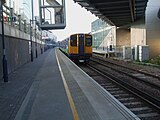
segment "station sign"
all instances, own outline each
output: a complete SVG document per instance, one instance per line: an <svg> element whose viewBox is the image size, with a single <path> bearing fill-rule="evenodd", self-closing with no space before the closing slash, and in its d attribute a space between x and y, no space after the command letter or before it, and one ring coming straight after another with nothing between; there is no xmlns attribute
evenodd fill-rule
<svg viewBox="0 0 160 120"><path fill-rule="evenodd" d="M4 22L16 22L16 17L14 16L4 16Z"/></svg>

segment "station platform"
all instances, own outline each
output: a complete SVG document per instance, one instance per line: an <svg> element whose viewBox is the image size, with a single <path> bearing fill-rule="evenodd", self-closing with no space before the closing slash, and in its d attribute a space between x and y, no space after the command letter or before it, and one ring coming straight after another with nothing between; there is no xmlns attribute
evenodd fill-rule
<svg viewBox="0 0 160 120"><path fill-rule="evenodd" d="M0 103L0 119L10 120L14 119L15 120L138 120L140 119L118 101L110 94L106 91L99 85L90 77L64 55L60 52L58 48L56 48L46 52L37 59L35 59L33 63L28 63L21 68L18 69L9 76L10 82L8 83L1 83L0 86L2 88L0 92L0 97L6 99L4 100L11 99L9 102L4 105L2 101ZM12 96L12 99L8 95L8 98L4 95L2 95L2 91L5 94ZM6 109L1 109L8 105L10 106ZM11 100L14 100L16 102L11 103ZM8 115L7 117L4 115Z"/></svg>
<svg viewBox="0 0 160 120"><path fill-rule="evenodd" d="M115 52L113 51L104 50L100 49L93 49L93 53L98 54L106 58L109 57L107 58L111 57L115 57Z"/></svg>

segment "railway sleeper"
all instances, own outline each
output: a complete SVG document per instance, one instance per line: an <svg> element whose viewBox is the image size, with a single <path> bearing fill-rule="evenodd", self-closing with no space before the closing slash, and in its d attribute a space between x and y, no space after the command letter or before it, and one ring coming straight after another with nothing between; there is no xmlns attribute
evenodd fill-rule
<svg viewBox="0 0 160 120"><path fill-rule="evenodd" d="M119 101L123 103L127 103L136 102L138 100L136 99L131 99L119 100L118 98Z"/></svg>
<svg viewBox="0 0 160 120"><path fill-rule="evenodd" d="M134 97L130 97L128 98L121 98L117 100L124 102L122 101L134 100L136 99Z"/></svg>
<svg viewBox="0 0 160 120"><path fill-rule="evenodd" d="M131 108L130 110L134 112L135 111L148 110L152 109L148 107L138 107L140 108L136 107L138 108Z"/></svg>
<svg viewBox="0 0 160 120"><path fill-rule="evenodd" d="M141 105L142 103L143 102L135 101L133 102L125 102L123 103L125 106L129 106L132 105L130 106L134 105L136 108L136 105Z"/></svg>
<svg viewBox="0 0 160 120"><path fill-rule="evenodd" d="M141 110L143 109L135 111L130 110L135 114L142 114L155 113L153 112L157 113L152 109L147 109Z"/></svg>
<svg viewBox="0 0 160 120"><path fill-rule="evenodd" d="M126 92L122 90L119 91L111 91L109 92L113 95L122 93L122 94Z"/></svg>
<svg viewBox="0 0 160 120"><path fill-rule="evenodd" d="M108 84L106 81L102 80L94 80L100 84Z"/></svg>
<svg viewBox="0 0 160 120"><path fill-rule="evenodd" d="M103 87L108 91L115 91L113 90L117 91L121 89L119 88L107 88Z"/></svg>
<svg viewBox="0 0 160 120"><path fill-rule="evenodd" d="M147 106L140 102L133 102L131 103L123 103L126 107L130 109L135 108L143 107Z"/></svg>
<svg viewBox="0 0 160 120"><path fill-rule="evenodd" d="M108 88L116 88L116 86L114 85L106 85L103 87Z"/></svg>
<svg viewBox="0 0 160 120"><path fill-rule="evenodd" d="M122 94L118 94L112 95L118 99L119 98L125 97L129 97L130 95L126 93Z"/></svg>
<svg viewBox="0 0 160 120"><path fill-rule="evenodd" d="M148 120L160 120L155 118L155 117L160 118L160 115L158 113L152 112L154 113L148 113L144 114L146 113L142 114L137 114L137 116L141 118L142 119L148 118L146 119Z"/></svg>
<svg viewBox="0 0 160 120"><path fill-rule="evenodd" d="M101 83L101 84L112 85L113 85L113 83L105 81L104 81L102 82Z"/></svg>

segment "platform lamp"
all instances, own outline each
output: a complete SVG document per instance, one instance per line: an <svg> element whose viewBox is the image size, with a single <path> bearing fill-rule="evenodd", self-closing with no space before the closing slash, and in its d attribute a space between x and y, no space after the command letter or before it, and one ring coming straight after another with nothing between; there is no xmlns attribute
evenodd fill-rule
<svg viewBox="0 0 160 120"><path fill-rule="evenodd" d="M3 57L2 61L3 65L3 76L4 82L8 82L8 71L7 64L6 53L5 44L4 31L4 23L3 10L3 4L6 3L6 0L1 0L0 3L0 14L1 18L2 30L2 41L3 53Z"/></svg>
<svg viewBox="0 0 160 120"><path fill-rule="evenodd" d="M38 57L37 46L37 40L36 36L37 38L36 33L36 29L37 31L36 26L36 22L37 20L35 15L35 21L34 19L35 23L35 40L36 44L35 42L36 49L35 53L36 51L36 59Z"/></svg>
<svg viewBox="0 0 160 120"><path fill-rule="evenodd" d="M30 20L30 36L31 50L31 62L33 62L33 46L32 33L33 20L35 18L33 17L34 15L33 11L34 13L33 8L33 0L31 0L31 6L32 18Z"/></svg>
<svg viewBox="0 0 160 120"><path fill-rule="evenodd" d="M30 48L31 52L30 50L31 54L30 52L31 56L31 62L33 62L33 49L32 51L33 47L32 49L33 45L32 36L32 20L30 18L30 37L31 49Z"/></svg>

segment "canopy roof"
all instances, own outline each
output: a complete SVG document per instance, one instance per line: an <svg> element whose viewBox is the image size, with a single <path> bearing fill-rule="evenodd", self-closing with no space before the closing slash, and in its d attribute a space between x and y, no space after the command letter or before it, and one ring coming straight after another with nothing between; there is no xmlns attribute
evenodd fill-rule
<svg viewBox="0 0 160 120"><path fill-rule="evenodd" d="M145 15L145 11L147 4L148 0L73 0L76 2L80 5L88 10L92 13L94 14L103 20L109 22L107 23L113 24L119 27L119 26L123 26L130 23L134 22L139 19L144 17Z"/></svg>

